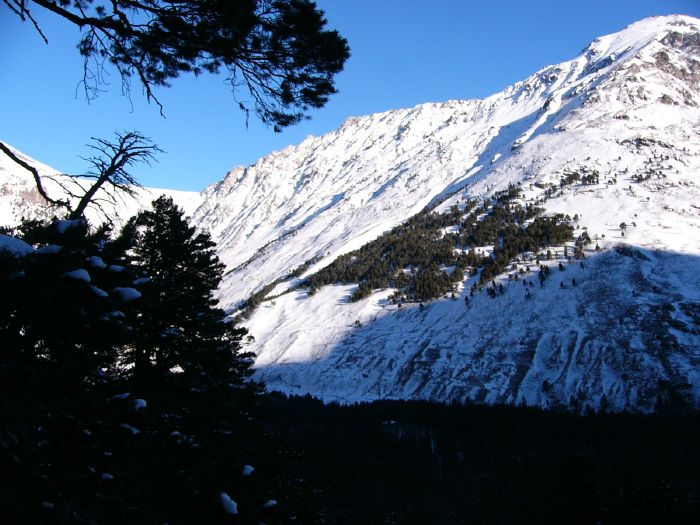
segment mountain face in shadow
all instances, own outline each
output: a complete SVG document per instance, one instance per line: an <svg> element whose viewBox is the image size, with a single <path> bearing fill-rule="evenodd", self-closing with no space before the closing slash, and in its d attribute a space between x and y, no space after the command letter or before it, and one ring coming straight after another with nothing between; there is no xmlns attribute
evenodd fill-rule
<svg viewBox="0 0 700 525"><path fill-rule="evenodd" d="M653 411L659 403L683 401L693 406L698 404L698 362L700 358L699 301L697 294L698 257L664 251L649 251L625 244L564 265L564 271L554 268L541 287L535 273L507 283L495 297L479 292L465 305L464 295L423 304L393 305L379 294L359 303L346 304L351 286L328 287L310 298L301 290L276 299L275 307L263 304L258 316L278 314L269 325L283 327L274 336L266 335L264 350L258 358L258 374L270 388L297 394L308 393L330 401L350 402L380 399L416 399L524 404L545 407L565 407L580 411L603 406L615 410ZM292 317L303 303L312 314L300 322ZM337 326L341 315L350 328L330 335L330 327ZM267 348L284 348L279 339L292 336L285 351L274 352ZM258 327L254 316L252 330Z"/></svg>

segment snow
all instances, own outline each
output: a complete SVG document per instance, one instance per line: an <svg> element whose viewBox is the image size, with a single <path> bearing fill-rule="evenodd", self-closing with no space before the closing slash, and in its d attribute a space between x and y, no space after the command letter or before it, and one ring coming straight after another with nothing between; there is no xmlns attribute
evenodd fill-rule
<svg viewBox="0 0 700 525"><path fill-rule="evenodd" d="M125 392L125 393L116 394L109 398L109 401L122 400L129 398L131 394L129 392Z"/></svg>
<svg viewBox="0 0 700 525"><path fill-rule="evenodd" d="M665 296L650 291L633 297L635 290L624 277L646 272L649 283L673 274L688 261L675 262L666 256L649 253L649 261L622 256L611 250L598 255L590 253L584 268L575 263L566 266L565 273L555 269L543 288L532 287L532 299L527 302L521 282L505 283L506 295L491 299L481 292L466 307L463 301L441 300L426 304L423 310L412 304L400 309L385 304L379 294L351 305L342 301L352 287L324 287L310 299L291 295L278 299L276 308L262 309L251 318L251 331L256 337L258 375L270 389L299 394L308 392L329 401L351 402L387 398L421 398L437 400L479 399L489 402L521 402L548 407L558 398L567 402L571 396L586 392L594 405L601 394L617 387L617 395L607 396L617 408L653 408L640 400L640 394L649 395L657 385L655 364L643 364L648 358L647 350L637 348L639 360L634 366L636 372L627 369L625 353L617 354L606 339L629 340L645 326L645 305L665 303ZM681 280L667 292L672 297L690 286L698 263L680 271ZM637 323L619 325L618 318L636 299L642 319ZM685 347L694 351L677 371L691 374L699 337L686 334L693 342ZM559 283L562 279L569 283L575 278L578 286L560 290ZM622 373L635 373L637 384L620 379ZM554 387L543 396L542 385L547 379ZM255 328L266 324L264 317L271 321L267 334ZM612 284L604 278L613 272L621 278ZM362 327L353 329L351 319L361 319ZM621 372L610 376L611 367ZM305 304L303 310L293 303Z"/></svg>
<svg viewBox="0 0 700 525"><path fill-rule="evenodd" d="M123 272L126 269L122 266L113 264L108 266L108 270L112 272L119 273Z"/></svg>
<svg viewBox="0 0 700 525"><path fill-rule="evenodd" d="M67 230L78 227L84 224L84 221L81 219L74 219L72 220L58 220L54 223L56 230L59 234L64 234Z"/></svg>
<svg viewBox="0 0 700 525"><path fill-rule="evenodd" d="M100 297L105 298L109 297L109 294L105 291L97 286L91 285L91 287L90 287L94 294Z"/></svg>
<svg viewBox="0 0 700 525"><path fill-rule="evenodd" d="M231 498L226 492L221 491L219 494L219 500L224 510L229 514L234 515L238 515L237 503L233 500Z"/></svg>
<svg viewBox="0 0 700 525"><path fill-rule="evenodd" d="M36 250L36 253L42 255L51 255L60 253L62 251L63 247L59 245L53 244L41 247Z"/></svg>
<svg viewBox="0 0 700 525"><path fill-rule="evenodd" d="M244 465L242 471L242 476L250 476L253 472L255 470L254 467L253 467L249 465Z"/></svg>
<svg viewBox="0 0 700 525"><path fill-rule="evenodd" d="M110 481L114 479L114 477L112 474L108 473L101 473L100 475L100 479L104 481Z"/></svg>
<svg viewBox="0 0 700 525"><path fill-rule="evenodd" d="M91 267L99 269L105 269L107 266L104 262L102 258L98 256L90 256L88 259L88 263L89 263Z"/></svg>
<svg viewBox="0 0 700 525"><path fill-rule="evenodd" d="M247 168L235 170L214 188L197 216L215 232L224 259L232 268L221 289L222 304L232 307L251 292L314 257L323 257L305 275L321 268L339 254L358 247L437 198L449 197L438 208L445 210L467 198L484 198L512 183L522 183L525 203L544 197L540 186L555 185L557 189L544 205L548 213L579 215L576 237L585 229L603 251L588 251L584 267L563 260L562 248L553 249L552 275L541 289L534 273L524 277L536 284L526 295L522 281L503 281L506 293L493 300L479 293L465 306L464 295L472 281L465 282L458 301L443 300L399 309L385 301L393 290L381 290L361 302L348 303L354 285L326 286L310 297L290 280L278 285L270 295L285 294L262 303L246 324L255 339L256 373L270 389L346 402L391 398L523 403L542 406L568 405L573 396L595 408L604 394L614 409L653 410L658 378L690 384L690 396L700 402L700 377L694 364L700 357L700 338L683 306L699 302L697 275L700 269L700 191L696 180L700 167L700 140L694 132L700 119L700 88L656 69L654 60L668 31L698 32L700 21L687 17L662 17L643 21L616 35L600 38L572 61L550 67L486 100L424 105L351 120L335 132L272 155ZM599 171L600 184L558 187L562 174L585 169ZM667 337L675 351L671 366L660 361L655 337ZM693 56L668 47L670 61L686 66ZM660 101L663 94L696 102L671 106ZM660 306L671 305L671 321L687 330L670 329ZM646 257L627 256L613 249L623 243ZM653 178L640 183L632 178L655 169ZM628 225L624 238L618 228L621 221ZM420 183L414 189L402 176ZM664 335L650 336L652 327Z"/></svg>
<svg viewBox="0 0 700 525"><path fill-rule="evenodd" d="M133 402L133 407L134 411L139 411L137 410L143 409L147 407L147 402L143 399L134 399Z"/></svg>
<svg viewBox="0 0 700 525"><path fill-rule="evenodd" d="M129 287L117 287L113 289L113 293L117 295L122 302L127 302L139 299L141 297L141 293L137 290L133 288Z"/></svg>
<svg viewBox="0 0 700 525"><path fill-rule="evenodd" d="M276 500L271 499L266 501L263 504L263 508L267 509L270 508L274 507L278 504Z"/></svg>
<svg viewBox="0 0 700 525"><path fill-rule="evenodd" d="M0 234L0 252L7 252L12 254L17 257L22 257L30 254L34 252L34 248L25 242L19 239L5 235Z"/></svg>
<svg viewBox="0 0 700 525"><path fill-rule="evenodd" d="M140 434L140 430L128 424L124 423L119 423L119 427L124 429L130 433L133 436Z"/></svg>
<svg viewBox="0 0 700 525"><path fill-rule="evenodd" d="M61 274L61 277L83 281L90 283L91 279L90 275L87 270L83 269L78 269Z"/></svg>
<svg viewBox="0 0 700 525"><path fill-rule="evenodd" d="M211 232L227 270L220 292L222 306L231 309L268 283L285 276L305 262L318 257L322 259L305 274L316 271L341 254L356 249L436 201L480 179L496 184L489 172L523 157L523 147L545 136L548 141L563 129L568 131L561 141L575 147L578 137L590 133L605 141L594 146L607 147L605 142L630 135L630 127L673 126L680 135L695 125L696 119L678 107L644 102L639 116L633 114L630 120L613 120L617 113L637 111L631 87L624 84L627 68L637 56L652 56L667 31L697 32L698 21L690 17L663 17L644 20L617 34L602 38L568 62L543 68L529 78L483 100L450 101L349 119L337 130L322 137L309 137L298 145L268 155L251 166L234 168L223 180L205 189L203 202L193 217L198 227ZM648 83L661 93L667 91L688 92L676 79L651 78ZM590 101L602 91L614 98L596 106ZM616 55L607 62L606 53ZM280 285L276 291L283 292L286 285ZM549 147L546 156L557 150ZM658 94L649 92L650 101ZM583 151L575 156L584 159Z"/></svg>

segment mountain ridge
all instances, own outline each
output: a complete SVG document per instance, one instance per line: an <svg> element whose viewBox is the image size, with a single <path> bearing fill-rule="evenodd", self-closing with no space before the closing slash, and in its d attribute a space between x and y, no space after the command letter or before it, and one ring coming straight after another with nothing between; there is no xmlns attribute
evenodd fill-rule
<svg viewBox="0 0 700 525"><path fill-rule="evenodd" d="M309 137L296 146L273 153L251 166L234 168L224 180L204 190L204 204L194 215L195 221L211 232L220 245L223 260L231 269L247 263L246 268L255 267L256 280L247 279L237 272L231 273L224 284L222 296L227 307L232 307L261 287L311 259L330 253L325 259L329 261L363 243L463 186L479 170L485 175L492 163L496 164L545 125L552 114L561 112L562 99L573 87L565 83L572 76L581 91L572 97L588 96L580 78L587 65L594 64L596 78L624 58L608 63L601 50L612 48L614 52L631 47L610 35L590 45L575 59L542 69L529 78L485 99L424 104L406 109L347 119L339 129L321 137ZM625 31L633 31L642 49L661 37L657 26L687 28L676 24L697 24L692 18L677 16L646 20L632 25ZM301 229L309 229L309 235L317 238L317 247L300 246L295 237ZM263 256L275 258L274 269L267 268ZM274 256L283 251L285 255L298 254L286 261ZM633 46L622 54L628 58L637 49ZM562 100L570 111L571 99ZM369 211L363 214L358 211L359 206Z"/></svg>
<svg viewBox="0 0 700 525"><path fill-rule="evenodd" d="M698 208L692 204L700 199L696 179L700 150L698 127L698 21L674 16L631 25L637 47L618 34L600 38L574 60L544 68L530 78L480 102L434 104L349 122L348 126L366 126L398 114L403 120L393 129L410 148L411 131L425 114L451 106L452 112L430 129L433 134L419 139L439 145L440 133L461 133L459 147L470 141L480 144L456 160L453 150L441 153L460 164L457 175L442 179L423 173L421 180L440 189L425 197L407 215L452 194L437 206L438 213L472 198L484 199L511 184L522 184L524 203L541 203L549 214L562 213L576 217L576 236L589 231L602 251L589 247L583 268L566 260L562 246L552 247L554 279L528 298L521 286L499 277L505 294L494 299L479 292L466 308L463 301L475 278L468 278L455 290L458 301L443 300L399 308L388 300L393 290L374 290L369 297L350 304L355 284L326 285L311 296L300 283L340 254L364 243L348 237L343 247L311 266L299 279L281 282L270 291L247 323L255 339L258 375L273 389L348 402L400 398L517 403L582 410L604 406L617 410L654 411L664 397L681 398L696 406L700 397L697 373L699 295L695 278L700 254ZM439 126L465 109L478 110L499 127L472 121ZM572 174L595 175L596 184L562 184L561 180ZM533 254L516 262L520 270L535 262ZM239 271L254 276L258 269L254 261ZM259 256L278 261L274 248ZM439 166L440 154L427 158ZM387 231L394 223L380 223Z"/></svg>

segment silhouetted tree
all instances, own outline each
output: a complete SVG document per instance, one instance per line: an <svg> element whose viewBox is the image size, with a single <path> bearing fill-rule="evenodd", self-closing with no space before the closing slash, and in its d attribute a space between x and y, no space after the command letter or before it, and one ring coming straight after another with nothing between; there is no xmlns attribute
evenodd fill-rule
<svg viewBox="0 0 700 525"><path fill-rule="evenodd" d="M55 208L56 215L76 219L84 218L87 208L91 207L102 213L105 218L110 219L109 214L104 208L106 203L116 204L125 196L133 196L139 185L135 178L128 172L128 168L138 163L150 163L161 150L147 138L135 131L115 133L114 141L92 137L93 143L88 147L95 153L86 159L91 169L77 177L66 176L64 180L53 178L62 188L66 198L58 199L49 195L43 186L42 179L36 167L25 161L6 145L0 142L0 150L17 164L31 173L34 179L37 190L44 200Z"/></svg>
<svg viewBox="0 0 700 525"><path fill-rule="evenodd" d="M150 140L136 131L120 133L115 133L115 140L111 142L105 139L93 138L94 144L89 146L96 154L87 159L92 169L81 176L94 181L81 195L77 205L70 213L70 219L82 218L87 207L91 204L99 206L95 201L95 197L100 189L104 189L106 197L114 201L119 192L133 197L136 188L140 186L127 169L135 163L150 163L154 158L154 154L160 151Z"/></svg>
<svg viewBox="0 0 700 525"><path fill-rule="evenodd" d="M119 348L128 340L130 327L125 321L125 313L139 297L139 292L130 286L132 279L127 269L114 263L109 247L108 230L104 227L92 232L84 220L67 220L43 224L39 222L24 223L15 233L36 250L21 257L0 252L0 278L3 290L0 313L0 381L5 387L34 384L37 389L60 390L82 389L100 379L116 362Z"/></svg>
<svg viewBox="0 0 700 525"><path fill-rule="evenodd" d="M258 116L277 130L296 123L306 116L309 109L323 106L335 91L333 80L349 56L348 42L335 31L327 30L323 14L311 0L185 0L176 2L161 0L115 0L110 2L98 0L3 0L5 5L23 20L29 20L48 44L32 8L40 7L66 20L83 32L77 49L85 60L83 83L88 99L97 97L105 84L103 71L107 64L116 68L122 80L122 91L129 92L131 78L135 77L147 96L163 109L154 92L156 87L168 87L171 81L184 73L217 73L223 69L229 73L227 80L235 95L242 89L247 91ZM239 105L247 114L250 110L242 101Z"/></svg>
<svg viewBox="0 0 700 525"><path fill-rule="evenodd" d="M171 199L163 196L154 201L151 209L141 212L126 225L122 235L131 239L133 247L131 261L142 280L143 299L140 303L135 321L137 335L130 361L134 362L136 378L163 378L182 375L188 385L205 388L241 385L250 373L252 354L242 352L241 346L246 333L245 329L235 327L218 306L214 294L221 280L224 267L215 254L215 246L207 233L198 233L187 221L182 210L175 205Z"/></svg>

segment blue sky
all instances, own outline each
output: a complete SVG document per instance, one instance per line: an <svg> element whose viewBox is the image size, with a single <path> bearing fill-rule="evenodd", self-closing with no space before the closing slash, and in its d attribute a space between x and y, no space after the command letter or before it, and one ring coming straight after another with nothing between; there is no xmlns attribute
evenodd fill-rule
<svg viewBox="0 0 700 525"><path fill-rule="evenodd" d="M648 16L679 13L700 17L700 0L493 1L441 0L321 0L316 3L325 11L329 24L349 40L352 55L336 84L340 92L308 121L277 134L251 118L248 129L221 76L185 77L175 80L172 87L156 92L165 107L166 118L161 117L157 106L148 104L135 83L131 100L121 95L119 79L113 71L110 90L88 104L80 87L83 63L75 48L79 38L79 30L36 7L35 12L50 43L46 46L28 23L22 24L4 5L0 5L0 51L4 65L0 70L0 138L31 156L64 172L78 174L86 168L79 156L89 154L85 146L92 136L109 138L115 130L139 130L165 150L154 165L137 167L132 171L143 185L196 191L223 177L232 166L249 164L272 151L300 142L309 134L318 135L334 130L348 117L430 102L485 97L549 64L571 59L596 36L618 31L630 23Z"/></svg>

